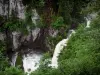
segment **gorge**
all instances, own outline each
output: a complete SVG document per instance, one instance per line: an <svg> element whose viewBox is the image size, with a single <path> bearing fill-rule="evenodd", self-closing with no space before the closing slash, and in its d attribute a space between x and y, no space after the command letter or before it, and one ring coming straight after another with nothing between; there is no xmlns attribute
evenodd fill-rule
<svg viewBox="0 0 100 75"><path fill-rule="evenodd" d="M90 0L86 0L82 1L82 0L77 1L71 0L54 0L56 1L50 0L0 0L0 58L3 58L0 63L0 75L14 75L16 72L16 75L56 75L54 74L61 75L81 75L81 74L85 75L90 75L94 74L99 75L98 68L99 70L99 61L97 61L99 55L99 51L95 51L98 50L100 46L99 45L99 16L99 0L92 1ZM3 65L2 61L5 61L4 66L7 65L7 67L2 67ZM19 73L21 74L17 74L17 72ZM47 54L47 56L44 55ZM97 6L94 5L96 4ZM94 51L94 56L93 54ZM92 66L89 65L91 64ZM93 69L96 68L95 70Z"/></svg>

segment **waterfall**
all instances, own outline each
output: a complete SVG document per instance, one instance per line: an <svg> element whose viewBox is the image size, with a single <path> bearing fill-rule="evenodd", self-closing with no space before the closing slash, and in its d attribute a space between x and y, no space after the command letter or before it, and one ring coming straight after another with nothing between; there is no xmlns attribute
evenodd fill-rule
<svg viewBox="0 0 100 75"><path fill-rule="evenodd" d="M62 51L64 47L67 46L68 41L73 33L75 33L75 31L73 30L69 30L68 37L67 38L62 40L56 45L53 56L51 62L51 64L49 64L53 67L51 68L57 68L58 66L58 57L61 52L61 49Z"/></svg>
<svg viewBox="0 0 100 75"><path fill-rule="evenodd" d="M40 28L34 28L36 29L32 30L33 41L35 41L40 31Z"/></svg>
<svg viewBox="0 0 100 75"><path fill-rule="evenodd" d="M86 23L86 28L90 28L90 25L91 21L97 17L98 13L94 13L90 14L86 17L85 17L87 24Z"/></svg>
<svg viewBox="0 0 100 75"><path fill-rule="evenodd" d="M14 52L12 55L11 62L11 66L15 66L18 55L18 52Z"/></svg>
<svg viewBox="0 0 100 75"><path fill-rule="evenodd" d="M86 28L90 28L90 26L91 20L87 18L86 17L87 25L86 23Z"/></svg>
<svg viewBox="0 0 100 75"><path fill-rule="evenodd" d="M20 32L13 31L15 32L12 32L13 44L14 49L17 49L19 45L19 40L18 40L20 36Z"/></svg>
<svg viewBox="0 0 100 75"><path fill-rule="evenodd" d="M19 46L19 40L18 40L20 36L20 33L15 31L11 33L13 34L12 35L13 47L13 52L14 50L13 54L12 52L11 63L10 62L11 66L15 66L17 57L18 57L18 52L16 52L16 50Z"/></svg>
<svg viewBox="0 0 100 75"><path fill-rule="evenodd" d="M28 75L33 71L34 71L38 68L40 64L40 60L42 56L42 52L32 51L30 53L26 54L23 55L23 61L22 59L23 62L24 72L27 72L28 74Z"/></svg>

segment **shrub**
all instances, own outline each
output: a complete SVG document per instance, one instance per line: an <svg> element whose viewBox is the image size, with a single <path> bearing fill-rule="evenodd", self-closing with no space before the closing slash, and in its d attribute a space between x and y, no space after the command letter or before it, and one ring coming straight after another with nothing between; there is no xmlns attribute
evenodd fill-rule
<svg viewBox="0 0 100 75"><path fill-rule="evenodd" d="M54 29L60 29L60 28L65 26L64 22L63 17L57 17L59 16L55 17L57 16L53 16L53 19L51 24Z"/></svg>
<svg viewBox="0 0 100 75"><path fill-rule="evenodd" d="M18 68L14 67L9 67L11 68L6 68L4 72L2 72L2 75L25 75L23 71L19 68L17 67Z"/></svg>

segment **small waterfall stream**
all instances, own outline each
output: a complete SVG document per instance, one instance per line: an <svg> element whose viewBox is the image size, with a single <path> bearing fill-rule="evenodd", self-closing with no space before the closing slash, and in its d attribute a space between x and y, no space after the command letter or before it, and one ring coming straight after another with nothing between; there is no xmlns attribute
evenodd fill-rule
<svg viewBox="0 0 100 75"><path fill-rule="evenodd" d="M90 26L91 20L87 18L86 19L87 23L86 28L90 28Z"/></svg>
<svg viewBox="0 0 100 75"><path fill-rule="evenodd" d="M16 52L12 54L11 62L11 66L14 66L15 68L16 61L18 56L18 52Z"/></svg>
<svg viewBox="0 0 100 75"><path fill-rule="evenodd" d="M90 25L91 21L97 17L97 13L93 13L86 16L88 17L85 17L86 21L86 28L90 28Z"/></svg>
<svg viewBox="0 0 100 75"><path fill-rule="evenodd" d="M20 37L20 33L15 31L13 32L12 33L12 39L13 43L12 41L13 45L13 51L11 59L11 64L10 62L11 66L15 66L18 55L18 52L14 50L16 50L18 48L19 44L18 38Z"/></svg>

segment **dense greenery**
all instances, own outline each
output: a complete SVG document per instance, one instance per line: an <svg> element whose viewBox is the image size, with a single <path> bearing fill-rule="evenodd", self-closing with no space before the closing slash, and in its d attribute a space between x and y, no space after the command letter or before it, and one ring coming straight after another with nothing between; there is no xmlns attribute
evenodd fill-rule
<svg viewBox="0 0 100 75"><path fill-rule="evenodd" d="M99 37L100 39L99 31L100 33L100 28L96 29L95 28L91 29L85 29L83 28L82 30L78 30L76 34L72 37L68 44L68 45L64 50L61 55L60 58L59 62L60 66L65 73L65 75L85 75L83 74L88 75L99 75L100 73L99 71L100 67L99 63L100 61L99 62L100 55L99 51L100 47L100 42Z"/></svg>
<svg viewBox="0 0 100 75"><path fill-rule="evenodd" d="M8 66L7 58L4 56L5 52L5 42L4 44L1 40L0 42L0 71L3 71L5 68L5 66Z"/></svg>
<svg viewBox="0 0 100 75"><path fill-rule="evenodd" d="M1 72L0 71L0 75L26 75L22 70L22 69L14 67L8 67L10 68L6 68L5 71Z"/></svg>
<svg viewBox="0 0 100 75"><path fill-rule="evenodd" d="M61 29L59 28L64 27L64 22L63 17L56 17L54 16L52 20L52 23L51 24L54 29Z"/></svg>
<svg viewBox="0 0 100 75"><path fill-rule="evenodd" d="M0 41L0 75L25 75L23 71L21 70L23 69L20 69L20 67L15 68L17 67L10 67L10 65L8 61L8 58L6 56L6 46L5 42Z"/></svg>

